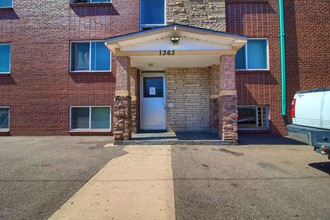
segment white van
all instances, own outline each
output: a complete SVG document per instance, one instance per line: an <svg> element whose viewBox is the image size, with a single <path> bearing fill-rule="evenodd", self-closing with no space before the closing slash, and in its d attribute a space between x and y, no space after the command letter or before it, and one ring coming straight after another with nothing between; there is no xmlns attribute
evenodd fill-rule
<svg viewBox="0 0 330 220"><path fill-rule="evenodd" d="M327 154L330 160L330 88L321 88L312 90L300 91L296 93L292 101L291 110L292 124L287 126L289 137L308 144L314 146L315 151L323 154Z"/></svg>

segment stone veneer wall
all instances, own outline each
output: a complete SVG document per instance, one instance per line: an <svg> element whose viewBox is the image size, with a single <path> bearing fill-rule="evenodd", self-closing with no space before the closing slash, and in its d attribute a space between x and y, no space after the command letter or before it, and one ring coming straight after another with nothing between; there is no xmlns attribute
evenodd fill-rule
<svg viewBox="0 0 330 220"><path fill-rule="evenodd" d="M226 21L225 4L225 0L167 0L167 24L178 23L180 24L193 26L215 30L220 31L226 31Z"/></svg>
<svg viewBox="0 0 330 220"><path fill-rule="evenodd" d="M139 70L135 68L130 68L130 85L131 103L132 124L132 132L135 133L139 132L140 128L140 85L140 81Z"/></svg>
<svg viewBox="0 0 330 220"><path fill-rule="evenodd" d="M220 81L219 83L220 77L220 72L219 65L212 65L211 68L211 89L210 108L210 122L211 132L214 133L219 134L220 125L219 122L219 109L220 105L219 103Z"/></svg>
<svg viewBox="0 0 330 220"><path fill-rule="evenodd" d="M210 82L211 78L210 76L210 68L168 68L166 71L167 95L167 127L168 131L182 132L195 131L201 131L210 132ZM174 107L169 109L168 105L169 103L173 103Z"/></svg>

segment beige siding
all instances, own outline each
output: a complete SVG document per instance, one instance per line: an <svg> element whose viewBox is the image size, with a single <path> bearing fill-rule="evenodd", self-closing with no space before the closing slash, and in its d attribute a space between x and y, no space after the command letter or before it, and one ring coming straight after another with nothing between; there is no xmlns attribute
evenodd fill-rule
<svg viewBox="0 0 330 220"><path fill-rule="evenodd" d="M167 104L171 103L175 104L173 108L167 107L167 129L170 131L182 132L193 131L204 131L206 132L210 131L210 84L211 80L209 68L169 68L166 70L167 90Z"/></svg>

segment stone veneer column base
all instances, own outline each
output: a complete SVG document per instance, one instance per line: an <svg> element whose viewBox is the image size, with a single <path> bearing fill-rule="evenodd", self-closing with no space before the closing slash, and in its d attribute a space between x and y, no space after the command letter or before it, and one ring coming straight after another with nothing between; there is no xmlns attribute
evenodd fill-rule
<svg viewBox="0 0 330 220"><path fill-rule="evenodd" d="M224 95L219 98L219 113L220 131L222 136L222 140L232 141L236 144L238 143L237 124L238 115L237 112L237 95Z"/></svg>
<svg viewBox="0 0 330 220"><path fill-rule="evenodd" d="M131 139L132 130L131 109L131 97L129 96L116 96L115 98L114 111L114 135L115 141L118 140L127 140Z"/></svg>
<svg viewBox="0 0 330 220"><path fill-rule="evenodd" d="M211 98L210 101L210 121L211 133L215 134L219 134L219 98Z"/></svg>
<svg viewBox="0 0 330 220"><path fill-rule="evenodd" d="M139 130L140 126L140 120L139 101L137 100L132 100L131 103L132 126L132 132L134 133L138 133L140 129Z"/></svg>

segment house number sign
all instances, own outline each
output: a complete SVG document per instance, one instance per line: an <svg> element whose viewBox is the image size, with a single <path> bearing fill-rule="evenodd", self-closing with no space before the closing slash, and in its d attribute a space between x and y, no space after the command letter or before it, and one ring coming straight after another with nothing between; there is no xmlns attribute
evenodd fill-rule
<svg viewBox="0 0 330 220"><path fill-rule="evenodd" d="M175 50L160 50L159 53L160 56L171 56L175 55Z"/></svg>

